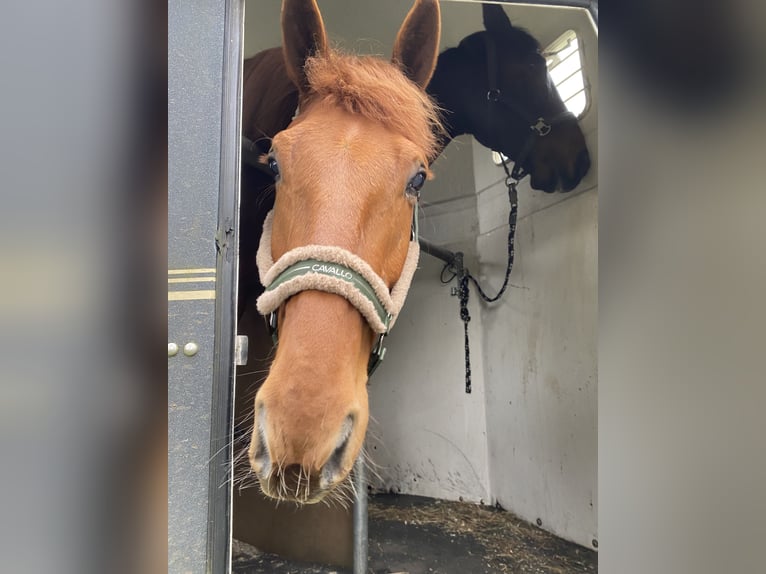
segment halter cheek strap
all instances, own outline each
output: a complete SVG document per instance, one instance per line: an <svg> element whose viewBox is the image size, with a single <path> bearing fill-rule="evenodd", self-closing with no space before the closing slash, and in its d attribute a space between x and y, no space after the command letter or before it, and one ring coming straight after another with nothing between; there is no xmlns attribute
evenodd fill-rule
<svg viewBox="0 0 766 574"><path fill-rule="evenodd" d="M383 339L394 324L406 298L419 258L419 247L417 233L417 204L413 216L412 235L403 269L399 279L390 291L381 277L362 259L349 251L339 247L322 245L306 245L287 251L275 263L272 258L271 241L273 218L273 211L267 214L256 259L262 283L266 286L266 291L257 299L257 310L264 315L271 315L269 322L276 343L277 337L276 311L283 302L301 291L316 290L339 295L348 300L360 313L379 337L373 350L368 368L368 375L377 367L384 354Z"/></svg>
<svg viewBox="0 0 766 574"><path fill-rule="evenodd" d="M548 135L555 126L566 121L576 121L576 116L566 109L552 117L547 118L533 114L521 103L505 96L501 91L498 85L497 73L499 69L496 45L490 33L484 34L487 53L488 77L489 89L487 93L487 99L490 104L502 105L514 112L527 123L531 131L524 142L514 161L514 165L510 177L518 181L526 176L527 172L524 166L531 151L539 139Z"/></svg>

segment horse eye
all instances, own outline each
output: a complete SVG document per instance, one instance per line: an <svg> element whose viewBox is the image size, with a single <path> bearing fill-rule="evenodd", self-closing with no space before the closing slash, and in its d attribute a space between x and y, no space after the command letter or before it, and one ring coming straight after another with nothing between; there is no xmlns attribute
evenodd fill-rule
<svg viewBox="0 0 766 574"><path fill-rule="evenodd" d="M529 68L536 71L541 70L546 70L547 68L545 59L540 53L536 53L533 57L528 64Z"/></svg>
<svg viewBox="0 0 766 574"><path fill-rule="evenodd" d="M423 186L426 180L426 172L421 170L412 177L407 186L407 193L417 195L420 190Z"/></svg>
<svg viewBox="0 0 766 574"><path fill-rule="evenodd" d="M275 178L279 177L280 173L278 164L276 160L272 155L268 159L268 166L274 175Z"/></svg>

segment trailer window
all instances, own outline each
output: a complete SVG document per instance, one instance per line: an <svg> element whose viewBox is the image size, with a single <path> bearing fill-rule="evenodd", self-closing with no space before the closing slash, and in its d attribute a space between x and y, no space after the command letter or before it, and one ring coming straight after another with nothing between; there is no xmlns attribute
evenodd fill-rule
<svg viewBox="0 0 766 574"><path fill-rule="evenodd" d="M582 66L582 61L578 37L573 30L568 30L549 46L544 52L549 73L562 99L570 112L581 118L587 108L588 101Z"/></svg>

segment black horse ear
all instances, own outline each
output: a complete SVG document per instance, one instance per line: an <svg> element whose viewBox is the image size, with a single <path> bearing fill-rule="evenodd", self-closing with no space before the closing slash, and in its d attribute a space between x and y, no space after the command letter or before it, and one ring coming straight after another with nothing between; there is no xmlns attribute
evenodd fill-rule
<svg viewBox="0 0 766 574"><path fill-rule="evenodd" d="M483 20L484 26L487 31L498 34L504 33L513 28L512 25L502 5L494 4L482 4Z"/></svg>

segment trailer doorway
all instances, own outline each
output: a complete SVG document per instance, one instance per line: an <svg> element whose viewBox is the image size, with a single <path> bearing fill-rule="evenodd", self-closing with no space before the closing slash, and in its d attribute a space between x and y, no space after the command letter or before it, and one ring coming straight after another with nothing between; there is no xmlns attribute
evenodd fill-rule
<svg viewBox="0 0 766 574"><path fill-rule="evenodd" d="M381 469L369 484L370 492L426 497L399 505L382 498L372 518L391 525L434 510L432 500L446 501L436 514L454 502L508 510L528 523L585 548L597 549L596 500L596 363L595 312L596 306L597 166L595 162L588 177L570 195L543 194L521 184L517 263L512 278L515 287L499 308L485 308L472 301L475 389L469 397L463 393L462 332L455 298L439 283L440 262L423 257L400 324L389 341L388 360L377 372L370 388L371 411L377 421L367 447ZM499 283L504 262L504 175L488 150L466 135L453 141L433 168L438 177L425 190L421 231L434 243L466 253L468 265L493 284ZM311 507L300 510L271 504L254 489L234 490L233 499L233 531L235 539L278 557L292 572L288 559L334 564L325 571L351 564L351 513ZM514 24L529 29L544 46L552 46L570 29L577 35L588 100L580 120L593 158L597 159L598 54L593 12L584 7L516 5L506 2L505 9ZM388 54L392 37L411 3L407 0L361 2L324 1L319 3L331 39L354 51ZM245 310L238 332L250 338L248 365L238 370L234 453L248 440L248 406L268 365L271 340L262 318L252 308ZM244 41L244 57L280 43L279 2L247 0ZM452 46L483 26L478 2L442 1L442 48ZM241 546L236 572L280 571L276 561L257 569L264 556L249 555ZM593 556L581 568L564 571L593 571ZM411 341L421 341L413 353Z"/></svg>

